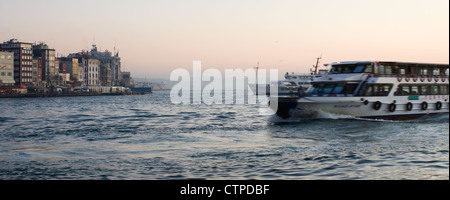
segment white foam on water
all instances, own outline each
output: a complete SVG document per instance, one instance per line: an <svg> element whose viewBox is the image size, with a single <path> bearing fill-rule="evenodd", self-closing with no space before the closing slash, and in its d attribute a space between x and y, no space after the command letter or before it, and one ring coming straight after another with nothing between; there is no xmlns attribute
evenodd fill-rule
<svg viewBox="0 0 450 200"><path fill-rule="evenodd" d="M418 122L449 122L449 115L444 114L442 115L438 115L424 116L420 118L412 120L399 121L380 119L376 119L362 118L354 116L334 113L327 112L320 110L314 112L298 114L294 113L288 118L283 118L276 115L271 115L268 120L269 122L276 123L291 123L307 121L319 119L330 119L335 120L346 119L366 121L380 122L401 123L409 122L413 123Z"/></svg>

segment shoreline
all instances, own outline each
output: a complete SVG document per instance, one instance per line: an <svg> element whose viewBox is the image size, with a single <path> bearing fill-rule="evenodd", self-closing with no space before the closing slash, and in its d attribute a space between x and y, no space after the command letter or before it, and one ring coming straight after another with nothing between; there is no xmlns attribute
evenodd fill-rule
<svg viewBox="0 0 450 200"><path fill-rule="evenodd" d="M0 99L5 98L44 98L63 97L74 97L93 96L118 96L137 95L143 95L150 94L152 93L144 92L133 92L131 93L81 93L61 94L9 94L3 95L5 94L0 94Z"/></svg>

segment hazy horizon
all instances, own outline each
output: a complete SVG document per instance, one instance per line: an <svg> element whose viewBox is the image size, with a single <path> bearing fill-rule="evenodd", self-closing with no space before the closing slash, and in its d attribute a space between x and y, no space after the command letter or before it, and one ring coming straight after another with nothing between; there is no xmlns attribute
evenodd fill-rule
<svg viewBox="0 0 450 200"><path fill-rule="evenodd" d="M82 0L69 2L52 0L44 1L19 0L15 1L0 0L0 19L0 42L15 38L25 42L45 42L60 55L66 55L83 50L89 50L94 42L102 50L119 51L122 59L122 70L131 72L133 77L169 79L171 71L178 68L192 69L193 60L201 60L203 69L214 68L221 70L228 68L253 68L258 61L261 68L277 68L281 76L286 72L308 72L318 56L323 55L322 64L338 61L365 60L377 60L434 63L449 63L449 0L344 0L340 1L324 0L283 0L279 1L261 0L235 0L219 1L195 0L115 1L92 1Z"/></svg>

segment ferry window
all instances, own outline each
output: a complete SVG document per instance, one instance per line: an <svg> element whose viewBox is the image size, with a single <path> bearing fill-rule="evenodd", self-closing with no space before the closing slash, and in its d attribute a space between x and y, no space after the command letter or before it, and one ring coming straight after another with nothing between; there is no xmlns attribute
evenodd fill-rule
<svg viewBox="0 0 450 200"><path fill-rule="evenodd" d="M340 94L341 94L342 90L343 92L344 86L343 84L339 84L334 88L333 93Z"/></svg>
<svg viewBox="0 0 450 200"><path fill-rule="evenodd" d="M385 73L388 74L392 74L392 66L386 66L385 69Z"/></svg>
<svg viewBox="0 0 450 200"><path fill-rule="evenodd" d="M410 87L405 85L403 86L401 86L401 94L404 95L409 95L410 93Z"/></svg>
<svg viewBox="0 0 450 200"><path fill-rule="evenodd" d="M349 73L361 73L365 70L367 66L372 66L370 65L366 65L362 64L358 65L350 64L344 64L340 65L334 65L330 71L331 74Z"/></svg>
<svg viewBox="0 0 450 200"><path fill-rule="evenodd" d="M366 96L388 96L392 88L392 84L389 85L385 84L370 84L372 85L367 85L363 94Z"/></svg>
<svg viewBox="0 0 450 200"><path fill-rule="evenodd" d="M393 74L398 74L399 72L399 66L393 66L392 71Z"/></svg>
<svg viewBox="0 0 450 200"><path fill-rule="evenodd" d="M366 66L360 65L358 65L353 71L353 73L362 73L365 67Z"/></svg>
<svg viewBox="0 0 450 200"><path fill-rule="evenodd" d="M423 75L427 75L428 73L427 74L427 69L421 69L421 70L420 74Z"/></svg>
<svg viewBox="0 0 450 200"><path fill-rule="evenodd" d="M371 86L367 86L364 93L364 96L372 96L373 92L373 87Z"/></svg>
<svg viewBox="0 0 450 200"><path fill-rule="evenodd" d="M439 75L440 73L440 72L439 68L435 68L433 71L433 75Z"/></svg>
<svg viewBox="0 0 450 200"><path fill-rule="evenodd" d="M385 69L384 65L379 65L378 70L379 70L379 74L385 74Z"/></svg>
<svg viewBox="0 0 450 200"><path fill-rule="evenodd" d="M419 87L415 85L413 86L411 86L411 95L418 95L419 93Z"/></svg>
<svg viewBox="0 0 450 200"><path fill-rule="evenodd" d="M441 85L440 88L440 95L448 95L449 93L448 86L446 85Z"/></svg>
<svg viewBox="0 0 450 200"><path fill-rule="evenodd" d="M428 95L429 94L428 87L429 86L423 85L421 86L420 87L420 94L423 95Z"/></svg>
<svg viewBox="0 0 450 200"><path fill-rule="evenodd" d="M438 86L437 85L433 85L430 87L431 95L437 95L438 93Z"/></svg>
<svg viewBox="0 0 450 200"><path fill-rule="evenodd" d="M344 94L353 94L357 87L357 84L346 84L345 87L344 92L343 90Z"/></svg>
<svg viewBox="0 0 450 200"><path fill-rule="evenodd" d="M324 85L325 84L315 84L311 89L312 94L318 94L322 93Z"/></svg>
<svg viewBox="0 0 450 200"><path fill-rule="evenodd" d="M394 85L382 85L381 89L380 87L380 91L379 95L382 96L388 96L393 86Z"/></svg>
<svg viewBox="0 0 450 200"><path fill-rule="evenodd" d="M367 73L372 73L373 72L373 68L372 65L368 65L365 70L364 72Z"/></svg>
<svg viewBox="0 0 450 200"><path fill-rule="evenodd" d="M405 75L406 73L406 69L402 68L400 70L400 74Z"/></svg>
<svg viewBox="0 0 450 200"><path fill-rule="evenodd" d="M331 93L332 89L333 91L334 85L335 84L327 84L323 90L324 95L325 94L327 94Z"/></svg>

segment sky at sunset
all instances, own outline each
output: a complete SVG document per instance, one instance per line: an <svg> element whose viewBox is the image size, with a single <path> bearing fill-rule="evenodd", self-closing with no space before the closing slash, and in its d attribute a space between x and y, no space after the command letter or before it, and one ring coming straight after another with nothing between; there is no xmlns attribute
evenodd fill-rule
<svg viewBox="0 0 450 200"><path fill-rule="evenodd" d="M101 50L119 50L122 61L122 70L131 72L133 77L161 78L168 79L172 70L179 68L192 69L193 60L201 60L204 69L209 68L252 68L258 61L261 68L278 68L281 75L287 72L309 72L309 68L315 63L315 58L323 54L322 64L338 61L366 60L402 61L436 63L449 63L449 0L241 0L82 0L72 1L40 0L0 0L0 42L15 38L25 42L35 42L44 41L62 55L89 49L94 41Z"/></svg>

